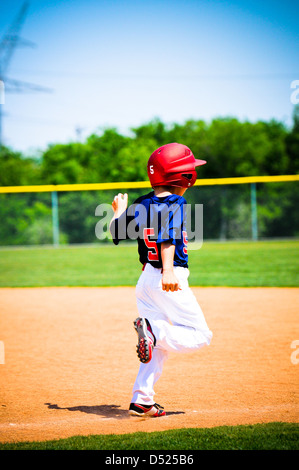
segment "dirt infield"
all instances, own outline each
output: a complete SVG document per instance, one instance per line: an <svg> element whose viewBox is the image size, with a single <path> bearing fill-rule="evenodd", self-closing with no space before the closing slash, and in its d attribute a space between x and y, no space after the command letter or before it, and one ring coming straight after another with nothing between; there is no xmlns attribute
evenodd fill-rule
<svg viewBox="0 0 299 470"><path fill-rule="evenodd" d="M165 406L168 416L158 419L144 419L129 417L127 411L131 396L131 390L139 365L135 352L136 338L132 323L137 314L134 288L2 288L0 292L0 338L5 354L0 365L0 442L43 440L63 438L76 435L122 433L141 431L159 431L177 428L261 423L277 421L299 422L298 394L299 388L299 355L290 345L299 338L298 314L299 310L299 288L193 288L214 336L211 345L193 354L179 355L171 354L156 388L155 400Z"/></svg>

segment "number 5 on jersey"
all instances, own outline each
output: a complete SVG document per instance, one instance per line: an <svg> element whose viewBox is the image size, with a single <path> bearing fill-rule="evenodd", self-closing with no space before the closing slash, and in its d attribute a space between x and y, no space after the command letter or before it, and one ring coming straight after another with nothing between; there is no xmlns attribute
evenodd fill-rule
<svg viewBox="0 0 299 470"><path fill-rule="evenodd" d="M151 261L159 261L159 255L157 245L155 241L151 240L149 240L149 236L154 236L154 228L144 228L143 233L143 238L146 245L148 249L148 260Z"/></svg>

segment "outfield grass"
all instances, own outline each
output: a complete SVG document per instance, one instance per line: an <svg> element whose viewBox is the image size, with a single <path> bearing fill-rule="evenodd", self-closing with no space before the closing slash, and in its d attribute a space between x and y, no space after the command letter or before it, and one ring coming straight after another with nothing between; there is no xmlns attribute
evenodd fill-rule
<svg viewBox="0 0 299 470"><path fill-rule="evenodd" d="M64 286L135 286L141 271L141 266L138 260L137 248L135 244L120 245L116 247L111 244L93 246L72 246L56 248L49 247L15 248L0 249L0 287ZM261 241L257 242L205 242L199 250L189 249L190 286L233 286L240 287L269 286L294 287L299 285L299 241Z"/></svg>
<svg viewBox="0 0 299 470"><path fill-rule="evenodd" d="M188 429L179 429L161 432L127 434L123 435L101 435L79 436L66 439L31 443L32 442L0 444L0 450L127 450L223 450L299 450L299 424L287 423L270 423L264 424L233 426L224 426L212 428Z"/></svg>

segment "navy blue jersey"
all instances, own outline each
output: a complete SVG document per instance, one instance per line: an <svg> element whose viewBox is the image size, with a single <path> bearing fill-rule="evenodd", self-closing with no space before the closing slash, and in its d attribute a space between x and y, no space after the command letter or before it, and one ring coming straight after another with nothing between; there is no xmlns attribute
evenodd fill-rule
<svg viewBox="0 0 299 470"><path fill-rule="evenodd" d="M154 191L140 197L117 219L111 225L111 232L114 244L117 245L121 240L134 239L138 241L138 247L139 259L142 264L149 263L154 267L162 269L161 246L162 242L170 241L175 247L174 262L174 266L188 267L187 241L186 222L186 200L181 196L173 194L163 197L155 196Z"/></svg>

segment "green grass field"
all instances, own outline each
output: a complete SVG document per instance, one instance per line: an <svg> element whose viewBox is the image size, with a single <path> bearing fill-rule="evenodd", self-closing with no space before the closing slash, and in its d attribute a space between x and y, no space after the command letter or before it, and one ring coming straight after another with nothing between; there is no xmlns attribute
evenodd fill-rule
<svg viewBox="0 0 299 470"><path fill-rule="evenodd" d="M119 450L214 450L299 450L299 425L291 423L270 423L265 424L234 426L228 426L200 429L179 429L161 432L125 434L121 435L104 435L76 436L71 438L44 442L33 443L27 442L15 444L0 444L0 450Z"/></svg>
<svg viewBox="0 0 299 470"><path fill-rule="evenodd" d="M0 287L71 286L134 286L141 272L141 266L139 262L135 245L124 245L116 247L108 244L95 246L72 246L56 248L49 247L39 248L4 248L0 250ZM283 450L299 449L299 425L295 423L270 423L251 426L222 427L205 429L180 429L164 432L117 435L78 436L62 440L32 443L0 444L0 450L61 450L82 449L113 450L193 450L200 449L213 450L217 449L226 450L236 449L245 450L258 450L262 449ZM198 250L193 249L189 250L190 286L289 287L299 287L299 241L261 242L207 242Z"/></svg>
<svg viewBox="0 0 299 470"><path fill-rule="evenodd" d="M103 245L93 246L72 246L56 248L49 247L41 248L6 248L0 250L0 287L68 286L135 286L141 271L141 266L138 260L136 245L130 244L115 246L109 244ZM189 256L190 277L189 281L191 286L229 286L244 287L267 286L295 287L299 285L299 241L261 242L205 242L199 250L190 249Z"/></svg>

